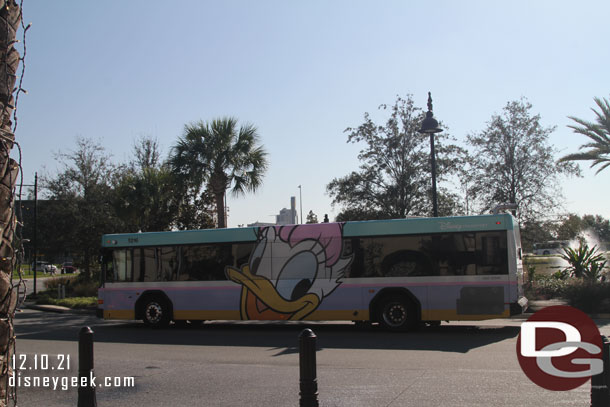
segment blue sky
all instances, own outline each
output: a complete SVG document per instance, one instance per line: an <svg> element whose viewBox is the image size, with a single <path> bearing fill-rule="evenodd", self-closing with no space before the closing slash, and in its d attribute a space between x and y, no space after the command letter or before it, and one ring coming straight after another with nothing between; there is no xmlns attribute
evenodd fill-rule
<svg viewBox="0 0 610 407"><path fill-rule="evenodd" d="M345 128L362 123L364 111L382 119L376 108L383 103L392 104L398 95L411 94L424 109L428 91L432 91L435 115L460 142L470 133L483 130L493 114L500 112L507 102L526 96L545 126L558 126L549 140L566 155L588 140L567 128L569 115L592 120L593 97L610 97L609 1L522 1L500 2L478 1L306 1L178 1L141 0L93 2L26 0L24 6L25 21L34 23L27 36L26 72L23 87L29 91L19 101L17 139L21 146L25 183L33 183L35 172L53 175L59 168L53 154L74 149L76 136L98 139L119 162L128 160L135 139L141 136L157 137L166 154L182 132L185 123L228 115L256 125L272 165L259 192L235 199L229 195L229 227L256 221L271 222L282 207L289 207L290 195L299 198L298 184L302 186L304 216L311 209L321 218L327 212L332 219L340 208L332 208L324 187L332 178L343 176L356 169L359 146L346 144ZM566 212L599 214L610 219L610 169L596 176L583 164L584 178L561 180Z"/></svg>

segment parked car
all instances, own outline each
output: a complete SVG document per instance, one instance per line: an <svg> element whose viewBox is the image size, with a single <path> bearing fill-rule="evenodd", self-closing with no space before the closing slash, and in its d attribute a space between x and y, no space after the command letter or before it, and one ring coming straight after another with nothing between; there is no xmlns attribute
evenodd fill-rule
<svg viewBox="0 0 610 407"><path fill-rule="evenodd" d="M54 275L57 270L57 268L55 265L51 264L47 264L44 268L44 272L49 274Z"/></svg>
<svg viewBox="0 0 610 407"><path fill-rule="evenodd" d="M50 263L43 261L36 261L36 262L31 264L31 269L32 271L45 272L46 266Z"/></svg>
<svg viewBox="0 0 610 407"><path fill-rule="evenodd" d="M73 265L69 264L64 264L61 269L61 274L70 273L74 273L77 269Z"/></svg>

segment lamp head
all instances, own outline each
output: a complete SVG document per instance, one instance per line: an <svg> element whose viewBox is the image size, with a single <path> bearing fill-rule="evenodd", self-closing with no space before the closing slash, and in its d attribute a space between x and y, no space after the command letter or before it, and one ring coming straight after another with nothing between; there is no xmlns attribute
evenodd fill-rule
<svg viewBox="0 0 610 407"><path fill-rule="evenodd" d="M428 94L428 110L426 114L426 118L422 122L421 128L419 130L420 133L426 133L428 134L433 133L437 133L443 131L440 127L439 129L438 121L433 117L431 91Z"/></svg>

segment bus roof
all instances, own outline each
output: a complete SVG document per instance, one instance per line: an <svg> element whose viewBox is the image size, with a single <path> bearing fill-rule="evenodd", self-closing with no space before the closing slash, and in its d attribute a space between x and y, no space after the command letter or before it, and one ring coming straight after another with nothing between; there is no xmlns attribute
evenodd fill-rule
<svg viewBox="0 0 610 407"><path fill-rule="evenodd" d="M413 234L486 231L495 230L509 230L514 228L514 218L509 214L427 218L412 218L387 220L353 221L345 222L343 229L343 237L398 235ZM102 236L102 247L132 247L192 244L241 242L256 241L259 227L246 227L244 228L214 229L179 231L155 232L116 234L109 234Z"/></svg>

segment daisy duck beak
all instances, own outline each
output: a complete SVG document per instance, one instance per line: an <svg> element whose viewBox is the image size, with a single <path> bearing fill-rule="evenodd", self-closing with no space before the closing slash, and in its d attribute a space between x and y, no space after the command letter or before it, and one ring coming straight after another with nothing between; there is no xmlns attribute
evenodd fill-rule
<svg viewBox="0 0 610 407"><path fill-rule="evenodd" d="M320 300L316 294L309 293L293 301L289 301L280 296L271 281L263 277L251 274L249 265L245 265L238 269L231 267L227 267L226 272L228 278L236 283L242 285L241 300L241 311L242 319L247 320L299 320L310 314L318 307Z"/></svg>

